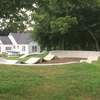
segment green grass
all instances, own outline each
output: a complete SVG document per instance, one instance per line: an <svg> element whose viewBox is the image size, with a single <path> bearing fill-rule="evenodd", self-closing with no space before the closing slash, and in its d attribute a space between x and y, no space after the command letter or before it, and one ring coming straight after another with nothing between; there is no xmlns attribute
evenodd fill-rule
<svg viewBox="0 0 100 100"><path fill-rule="evenodd" d="M7 57L3 57L9 60L18 60L20 56L5 56Z"/></svg>
<svg viewBox="0 0 100 100"><path fill-rule="evenodd" d="M89 64L83 63L81 64L74 64L59 66L46 66L42 67L24 66L18 66L4 65L0 65L0 100L100 100L100 64Z"/></svg>

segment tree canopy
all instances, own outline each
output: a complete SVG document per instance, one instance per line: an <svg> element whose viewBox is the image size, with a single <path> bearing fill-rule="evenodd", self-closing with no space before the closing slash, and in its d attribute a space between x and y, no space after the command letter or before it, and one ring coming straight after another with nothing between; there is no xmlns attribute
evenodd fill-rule
<svg viewBox="0 0 100 100"><path fill-rule="evenodd" d="M26 28L26 24L30 26L31 24L30 20L31 22L32 20L30 18L31 15L28 14L27 16L26 12L28 11L32 11L34 8L33 4L35 3L35 0L0 0L0 32L6 33L9 32L15 32L19 31L20 32L24 31L27 27Z"/></svg>
<svg viewBox="0 0 100 100"><path fill-rule="evenodd" d="M14 32L18 31L22 31L21 32L26 28L25 23L29 23L32 27L33 24L31 24L32 20L35 22L33 35L35 40L37 40L40 44L42 48L47 48L48 50L57 49L73 49L92 50L100 50L100 4L100 0L1 0L0 3L0 20L4 21L2 22L0 22L0 27L4 28L5 27L10 31ZM26 12L22 11L23 8L27 10L28 11L32 11L32 14L30 15L32 19L30 20L29 16L27 16Z"/></svg>
<svg viewBox="0 0 100 100"><path fill-rule="evenodd" d="M38 40L42 47L45 48L45 47L50 50L51 49L75 49L94 50L99 50L100 42L100 27L99 29L100 23L100 0L38 0L37 5L36 3L37 8L33 14L35 22L35 31L34 29L35 34L34 35L36 40Z"/></svg>
<svg viewBox="0 0 100 100"><path fill-rule="evenodd" d="M32 9L33 6L32 6L35 1L33 0L0 0L0 18L2 18L7 17L5 18L10 17L11 17L17 14L17 11L18 13L21 8Z"/></svg>

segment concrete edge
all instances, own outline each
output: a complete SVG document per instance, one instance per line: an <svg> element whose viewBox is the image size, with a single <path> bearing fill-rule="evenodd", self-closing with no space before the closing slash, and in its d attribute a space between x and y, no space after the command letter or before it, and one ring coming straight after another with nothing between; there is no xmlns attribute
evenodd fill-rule
<svg viewBox="0 0 100 100"><path fill-rule="evenodd" d="M9 64L5 63L7 64L1 63L0 64L1 65L11 65L24 66L55 66L56 64L56 66L69 64L74 64L79 63L81 62L74 61L73 62L61 63L48 64Z"/></svg>

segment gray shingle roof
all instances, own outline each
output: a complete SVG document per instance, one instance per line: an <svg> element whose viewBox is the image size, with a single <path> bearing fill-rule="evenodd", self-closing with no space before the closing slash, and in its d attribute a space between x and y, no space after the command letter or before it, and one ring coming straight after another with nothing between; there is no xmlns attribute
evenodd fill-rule
<svg viewBox="0 0 100 100"><path fill-rule="evenodd" d="M0 36L0 40L1 40L3 44L12 44L11 40L7 37L9 36Z"/></svg>
<svg viewBox="0 0 100 100"><path fill-rule="evenodd" d="M33 41L31 35L32 34L26 33L10 33L14 38L18 44L28 44Z"/></svg>

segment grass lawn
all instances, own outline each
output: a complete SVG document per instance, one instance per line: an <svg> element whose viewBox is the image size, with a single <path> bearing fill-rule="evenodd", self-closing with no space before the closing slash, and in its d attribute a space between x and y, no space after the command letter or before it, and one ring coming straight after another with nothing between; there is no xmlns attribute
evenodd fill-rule
<svg viewBox="0 0 100 100"><path fill-rule="evenodd" d="M88 64L85 63L81 64L74 64L59 66L47 66L41 67L19 66L4 65L0 65L0 100L100 100L100 64Z"/></svg>
<svg viewBox="0 0 100 100"><path fill-rule="evenodd" d="M19 59L20 56L11 56L7 57L7 56L3 58L5 58L9 60L15 60Z"/></svg>

